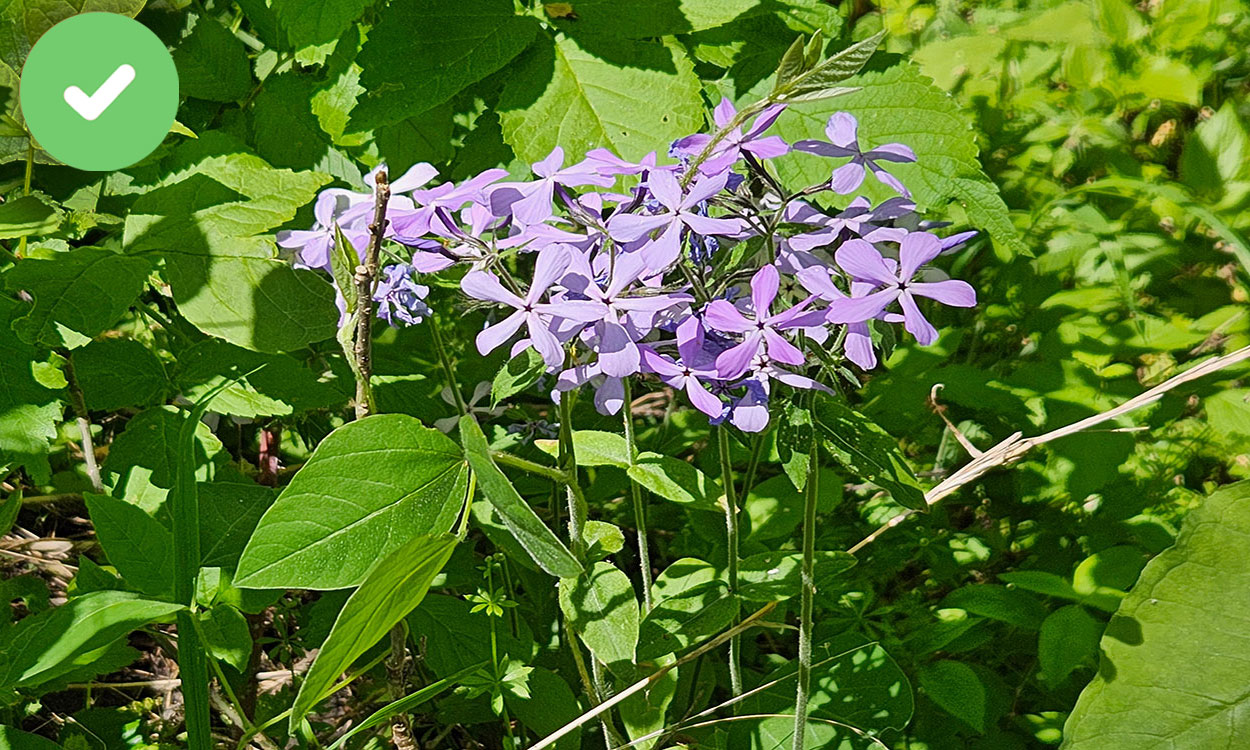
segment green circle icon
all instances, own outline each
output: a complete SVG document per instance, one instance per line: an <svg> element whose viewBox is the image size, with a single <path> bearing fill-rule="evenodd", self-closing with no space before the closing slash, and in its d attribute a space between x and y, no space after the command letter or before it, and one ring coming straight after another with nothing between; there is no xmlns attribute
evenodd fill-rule
<svg viewBox="0 0 1250 750"><path fill-rule="evenodd" d="M179 87L175 65L163 42L140 22L118 14L93 12L72 16L49 29L30 50L20 80L20 102L26 124L38 145L61 162L82 170L109 171L130 166L147 156L160 144L174 123L179 99Z"/></svg>

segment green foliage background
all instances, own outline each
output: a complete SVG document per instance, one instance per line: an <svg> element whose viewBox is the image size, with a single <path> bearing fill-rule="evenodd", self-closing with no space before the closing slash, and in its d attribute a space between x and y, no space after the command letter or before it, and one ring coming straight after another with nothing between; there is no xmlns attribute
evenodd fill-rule
<svg viewBox="0 0 1250 750"><path fill-rule="evenodd" d="M502 704L524 737L543 737L588 707L556 623L560 611L597 615L574 622L587 648L623 687L637 677L630 655L656 665L732 623L720 578L725 554L707 421L686 411L640 410L638 466L589 431L580 445L596 540L582 579L559 541L549 482L493 466L491 449L543 463L548 412L540 389L505 394L506 413L478 439L471 419L456 441L429 428L456 415L424 329L376 331L377 416L343 429L353 378L334 340L337 316L330 282L277 256L273 232L310 224L312 198L326 185L360 186L362 173L385 160L395 175L424 160L454 181L500 165L519 177L558 144L573 156L600 145L635 159L701 127L721 95L746 104L768 90L778 60L799 34L823 33L831 53L884 29L885 43L845 97L793 106L776 127L787 140L818 136L830 111L853 111L866 143L907 142L920 158L896 172L933 216L984 231L952 264L980 290L979 308L934 316L944 335L931 349L900 344L832 423L879 425L888 438L870 459L901 462L903 480L868 482L862 457L829 464L820 502L816 673L808 747L869 747L847 723L898 749L1211 748L1248 742L1244 625L1250 588L1242 542L1249 524L1250 393L1244 364L1181 388L1128 419L1052 443L893 530L847 562L841 554L968 457L928 400L937 385L942 413L981 450L1017 431L1035 435L1107 409L1209 356L1249 345L1250 15L1241 0L824 3L820 0L585 0L545 4L494 0L241 0L229 3L0 1L0 289L1 590L15 608L0 630L0 748L42 748L33 732L66 748L184 746L179 721L145 690L84 691L82 684L168 675L176 547L171 492L198 494L201 564L194 595L206 649L261 724L296 704L314 712L308 728L275 723L268 736L306 746L388 702L385 635L393 626L361 615L392 610L409 626L420 686L448 688L411 712L422 739L503 746ZM26 136L14 95L24 54L49 25L81 9L136 15L172 47L183 90L178 127L150 158L119 173L86 174L55 164ZM745 500L742 557L752 602L779 601L771 620L791 618L802 500L785 475L791 444L780 429L767 438L760 481ZM619 712L635 738L723 700L724 663L708 658ZM789 720L764 718L685 728L656 747L771 748L789 744ZM651 491L656 611L639 621L626 475ZM499 357L480 359L469 342L481 321L447 288L433 292L467 391L504 368ZM335 669L361 668L347 708L317 699L338 673L256 684L251 675L307 668L306 652L327 644ZM793 645L784 630L745 639L752 685L792 674ZM354 471L393 482L367 514L378 526L352 525L335 504L353 496ZM487 503L474 504L468 544L419 535L453 530L471 465ZM745 700L740 714L793 713L792 682ZM781 176L808 185L826 166L794 154L778 162ZM334 465L355 448L386 443L394 452L382 465ZM493 642L510 671L490 685L473 681ZM81 450L80 417L92 433L103 485L93 488ZM350 737L350 748L389 743L386 723ZM308 518L345 528L325 554ZM558 747L603 746L591 724ZM189 426L185 405L209 398L210 419ZM579 428L615 430L589 409L578 409ZM387 578L365 577L385 557Z"/></svg>

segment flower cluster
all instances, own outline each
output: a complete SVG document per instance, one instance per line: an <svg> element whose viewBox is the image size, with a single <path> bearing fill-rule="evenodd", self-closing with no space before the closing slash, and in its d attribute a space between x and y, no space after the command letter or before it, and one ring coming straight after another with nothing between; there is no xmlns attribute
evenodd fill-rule
<svg viewBox="0 0 1250 750"><path fill-rule="evenodd" d="M884 165L914 162L917 156L902 143L862 148L855 117L842 111L829 118L826 141L804 140L792 144L767 133L785 106L760 107L750 125L726 100L713 113L717 132L683 137L669 148L675 164L662 165L654 152L634 163L601 148L568 166L561 147L533 166L531 181L508 181L505 170L492 169L462 183L429 186L437 171L421 163L392 183L384 235L390 249L374 296L380 316L395 326L419 323L429 312L418 276L463 266L462 293L497 310L475 340L482 355L506 346L513 356L533 347L554 377L553 397L588 386L601 413L615 413L623 407L626 377L650 376L681 392L716 424L725 419L746 432L767 427L770 399L778 388L827 389L811 376L812 366L840 356L867 370L877 365L873 325L900 323L923 346L938 336L917 301L922 297L947 306L970 307L977 301L973 288L934 269L930 263L972 237L971 232L941 238L919 220L907 189ZM297 265L328 270L336 236L343 237L363 259L375 206L374 193L331 189L318 196L312 230L283 232L277 243L294 252ZM786 193L767 163L794 149L830 159L829 178L820 184ZM859 190L868 172L898 195L875 205L861 195L839 210L826 210L812 198L827 191L832 202Z"/></svg>

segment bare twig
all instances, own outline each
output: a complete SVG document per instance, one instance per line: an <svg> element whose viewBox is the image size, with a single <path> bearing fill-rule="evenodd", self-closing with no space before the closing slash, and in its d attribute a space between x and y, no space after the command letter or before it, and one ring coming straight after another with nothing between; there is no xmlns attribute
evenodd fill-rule
<svg viewBox="0 0 1250 750"><path fill-rule="evenodd" d="M988 450L974 456L972 460L925 493L926 506L930 507L995 468L1013 463L1038 446L1080 432L1127 414L1157 401L1170 391L1181 385L1250 359L1250 345L1223 356L1208 360L1153 387L1119 406L1035 437L1024 438L1021 432L1016 432ZM890 529L900 524L917 511L908 509L894 517L849 549L852 554L860 551Z"/></svg>
<svg viewBox="0 0 1250 750"><path fill-rule="evenodd" d="M386 225L386 211L390 196L390 187L386 169L381 169L376 173L375 206L373 222L369 226L371 237L363 264L356 267L354 279L356 291L357 324L353 352L357 365L356 417L361 418L374 412L374 404L371 386L372 368L372 326L374 319L374 307L373 296L377 280L379 261Z"/></svg>

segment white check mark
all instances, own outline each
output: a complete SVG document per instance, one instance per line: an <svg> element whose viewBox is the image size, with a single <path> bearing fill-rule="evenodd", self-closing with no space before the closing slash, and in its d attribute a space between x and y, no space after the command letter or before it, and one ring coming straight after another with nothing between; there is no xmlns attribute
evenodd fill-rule
<svg viewBox="0 0 1250 750"><path fill-rule="evenodd" d="M77 86L71 86L64 90L64 101L87 121L95 121L134 80L136 75L134 68L128 64L121 64L90 97Z"/></svg>

